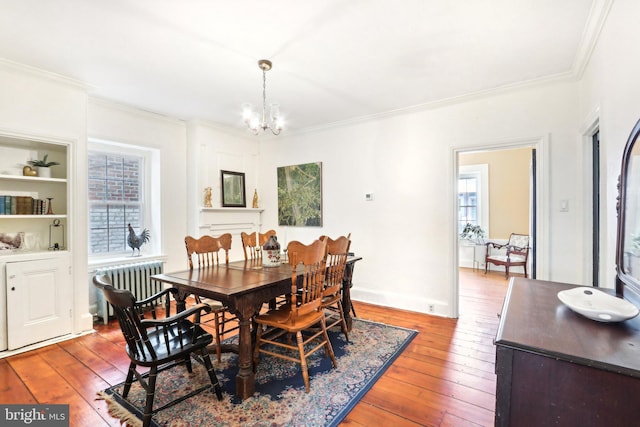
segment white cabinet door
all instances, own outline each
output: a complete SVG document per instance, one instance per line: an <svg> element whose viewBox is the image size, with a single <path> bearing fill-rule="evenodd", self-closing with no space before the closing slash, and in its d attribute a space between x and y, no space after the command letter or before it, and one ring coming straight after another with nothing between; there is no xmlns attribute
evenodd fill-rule
<svg viewBox="0 0 640 427"><path fill-rule="evenodd" d="M53 258L18 262L7 262L6 267L6 285L8 349L11 350L45 340L70 333L72 329L72 301L71 290L73 286L68 257L57 257Z"/></svg>

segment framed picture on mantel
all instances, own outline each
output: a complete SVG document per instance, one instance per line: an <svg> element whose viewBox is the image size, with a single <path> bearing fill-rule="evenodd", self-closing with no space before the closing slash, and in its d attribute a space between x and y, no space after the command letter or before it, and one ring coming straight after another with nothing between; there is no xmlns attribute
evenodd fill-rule
<svg viewBox="0 0 640 427"><path fill-rule="evenodd" d="M236 172L221 170L221 185L222 207L246 207L245 182L245 174L240 172Z"/></svg>

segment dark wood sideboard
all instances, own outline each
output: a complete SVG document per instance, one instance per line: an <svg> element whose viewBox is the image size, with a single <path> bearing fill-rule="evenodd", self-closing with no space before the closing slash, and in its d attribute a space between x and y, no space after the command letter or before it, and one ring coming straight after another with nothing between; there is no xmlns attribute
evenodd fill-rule
<svg viewBox="0 0 640 427"><path fill-rule="evenodd" d="M505 300L496 339L496 368L497 380L495 426L625 426L640 425L640 317L617 323L596 322L571 311L556 297L559 291L572 288L576 285L512 277Z"/></svg>

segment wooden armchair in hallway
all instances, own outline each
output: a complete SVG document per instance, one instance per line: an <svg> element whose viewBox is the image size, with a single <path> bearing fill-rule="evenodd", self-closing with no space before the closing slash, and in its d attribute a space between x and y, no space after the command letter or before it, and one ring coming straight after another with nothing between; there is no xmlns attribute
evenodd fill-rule
<svg viewBox="0 0 640 427"><path fill-rule="evenodd" d="M255 317L257 336L254 351L254 369L257 369L260 353L300 363L306 392L310 391L307 357L320 349L324 349L326 355L330 357L335 368L337 364L327 333L324 314L321 308L326 268L325 260L326 250L326 241L317 240L308 246L296 241L290 242L288 246L289 262L292 268L291 291L291 303ZM289 334L296 334L296 344L291 343ZM316 327L320 323L320 330Z"/></svg>
<svg viewBox="0 0 640 427"><path fill-rule="evenodd" d="M214 341L212 335L206 332L199 324L201 312L211 310L206 304L198 304L186 310L171 316L171 294L176 289L166 289L144 300L137 301L130 291L113 287L107 275L97 275L93 277L93 284L102 291L106 299L112 306L126 342L126 351L130 360L130 364L122 395L123 399L127 397L135 377L146 392L146 399L142 426L146 427L150 425L154 414L199 393L210 389L216 393L218 400L222 400L222 392L206 347ZM208 373L211 384L195 389L189 387L182 396L158 408L153 408L158 373L181 364L185 364L188 372L192 372L191 353L200 354ZM146 307L153 311L152 316L145 318L144 313ZM138 367L149 368L147 373L138 372ZM164 318L160 317L164 310Z"/></svg>
<svg viewBox="0 0 640 427"><path fill-rule="evenodd" d="M327 245L326 266L326 275L324 287L322 303L321 307L325 314L326 329L329 329L335 326L340 325L348 343L348 332L342 304L342 289L348 255L351 242L350 235L345 236L341 236L334 240L326 236L322 236L320 240L325 240Z"/></svg>
<svg viewBox="0 0 640 427"><path fill-rule="evenodd" d="M220 264L220 252L224 250L224 263L228 265L229 259L229 251L231 248L232 237L230 232L217 237L206 235L197 239L191 236L185 237L185 243L187 254L189 269L194 269L194 257L196 261L197 268L203 268L215 266ZM220 302L212 299L194 296L197 303L204 303L210 306L215 329L216 355L219 363L221 360L221 339L224 334L239 329L239 325L235 323L230 327L226 326L231 322L237 322L237 317L229 312L227 307Z"/></svg>
<svg viewBox="0 0 640 427"><path fill-rule="evenodd" d="M527 235L512 233L506 245L493 242L486 242L485 267L485 275L488 270L489 263L496 265L504 266L506 277L509 277L510 268L515 267L523 267L524 271L524 277L527 278L527 266L529 250L529 236ZM506 252L496 253L491 252L495 249L504 249Z"/></svg>

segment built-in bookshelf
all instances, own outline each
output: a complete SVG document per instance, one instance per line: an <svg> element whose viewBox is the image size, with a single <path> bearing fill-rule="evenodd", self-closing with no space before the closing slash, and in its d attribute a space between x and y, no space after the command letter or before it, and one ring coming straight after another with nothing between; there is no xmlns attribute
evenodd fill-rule
<svg viewBox="0 0 640 427"><path fill-rule="evenodd" d="M48 251L58 242L58 249L68 249L68 230L67 225L68 190L67 172L68 145L60 143L30 140L3 136L0 139L0 256L10 255L27 251L31 252ZM50 177L23 175L27 173L38 173L24 170L30 160L43 159L46 154L48 161L60 163L49 168ZM15 235L21 236L20 248L13 248Z"/></svg>

